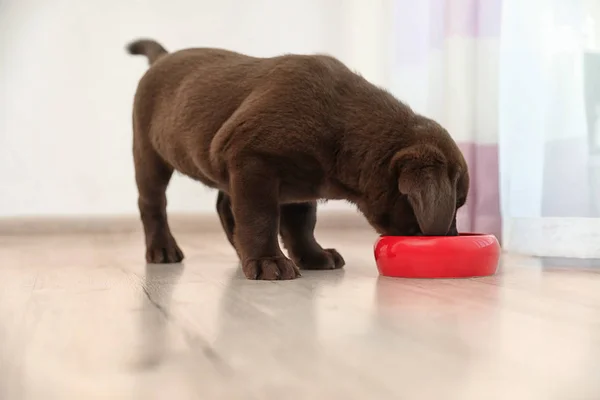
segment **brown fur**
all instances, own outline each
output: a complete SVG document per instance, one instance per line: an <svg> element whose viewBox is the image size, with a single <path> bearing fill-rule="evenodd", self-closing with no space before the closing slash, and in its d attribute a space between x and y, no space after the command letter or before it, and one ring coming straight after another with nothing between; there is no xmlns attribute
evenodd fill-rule
<svg viewBox="0 0 600 400"><path fill-rule="evenodd" d="M135 98L133 114L134 140L133 149L141 215L145 231L148 262L180 262L183 256L170 231L167 220L165 191L174 169L218 190L217 210L227 237L239 255L245 275L251 279L292 279L299 276L299 268L332 269L344 266L344 259L334 249L322 249L313 236L316 219L316 200L321 199L345 199L355 204L379 233L391 235L439 235L456 234L455 211L465 203L469 182L467 165L455 142L439 124L415 113L407 106L353 72L335 58L323 55L287 55L270 58L256 58L225 50L205 48L188 49L168 54L161 45L150 39L130 43L129 52L148 56L151 66L139 83ZM279 233L292 260L285 257L278 244Z"/></svg>

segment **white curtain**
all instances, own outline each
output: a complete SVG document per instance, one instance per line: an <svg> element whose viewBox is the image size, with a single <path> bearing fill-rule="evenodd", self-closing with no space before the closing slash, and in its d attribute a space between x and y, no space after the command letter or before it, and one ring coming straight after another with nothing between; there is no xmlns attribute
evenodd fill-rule
<svg viewBox="0 0 600 400"><path fill-rule="evenodd" d="M533 255L548 256L600 258L600 49L598 45L600 22L600 2L580 0L504 0L502 11L500 63L499 140L501 187L501 207L504 223L504 246L506 250Z"/></svg>

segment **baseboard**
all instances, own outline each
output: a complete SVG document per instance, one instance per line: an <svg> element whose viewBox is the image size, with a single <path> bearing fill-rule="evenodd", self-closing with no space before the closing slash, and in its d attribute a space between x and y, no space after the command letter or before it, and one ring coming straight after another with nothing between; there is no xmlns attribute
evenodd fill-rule
<svg viewBox="0 0 600 400"><path fill-rule="evenodd" d="M142 227L138 216L129 215L125 216L57 217L26 217L0 218L0 235L5 236L23 235L78 234L109 234L142 232ZM169 214L169 223L173 232L197 233L218 231L222 230L219 219L215 213L179 214ZM333 229L342 230L349 229L372 230L362 215L355 211L328 211L319 213L317 226L319 230L329 230Z"/></svg>
<svg viewBox="0 0 600 400"><path fill-rule="evenodd" d="M504 251L531 256L585 258L600 258L600 218L515 218L504 220Z"/></svg>

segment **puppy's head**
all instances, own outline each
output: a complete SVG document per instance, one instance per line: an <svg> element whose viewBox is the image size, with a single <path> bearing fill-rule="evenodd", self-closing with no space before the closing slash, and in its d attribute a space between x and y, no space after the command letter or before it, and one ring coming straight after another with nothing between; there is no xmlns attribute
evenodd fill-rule
<svg viewBox="0 0 600 400"><path fill-rule="evenodd" d="M391 159L387 189L370 198L364 212L368 220L380 234L409 236L414 235L441 236L458 234L456 226L456 211L465 204L469 188L469 178L467 165L462 154L447 132L437 124L428 124L425 128L426 132L415 136L413 143L396 152Z"/></svg>

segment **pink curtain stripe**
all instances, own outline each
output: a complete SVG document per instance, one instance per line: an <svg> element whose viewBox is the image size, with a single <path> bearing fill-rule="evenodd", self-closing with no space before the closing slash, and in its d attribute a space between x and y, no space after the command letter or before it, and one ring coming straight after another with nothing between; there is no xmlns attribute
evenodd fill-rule
<svg viewBox="0 0 600 400"><path fill-rule="evenodd" d="M501 224L499 182L498 144L482 145L471 143L460 143L459 146L469 165L470 177L470 191L466 205L459 212L458 218L459 230L494 234L500 241L501 237Z"/></svg>

